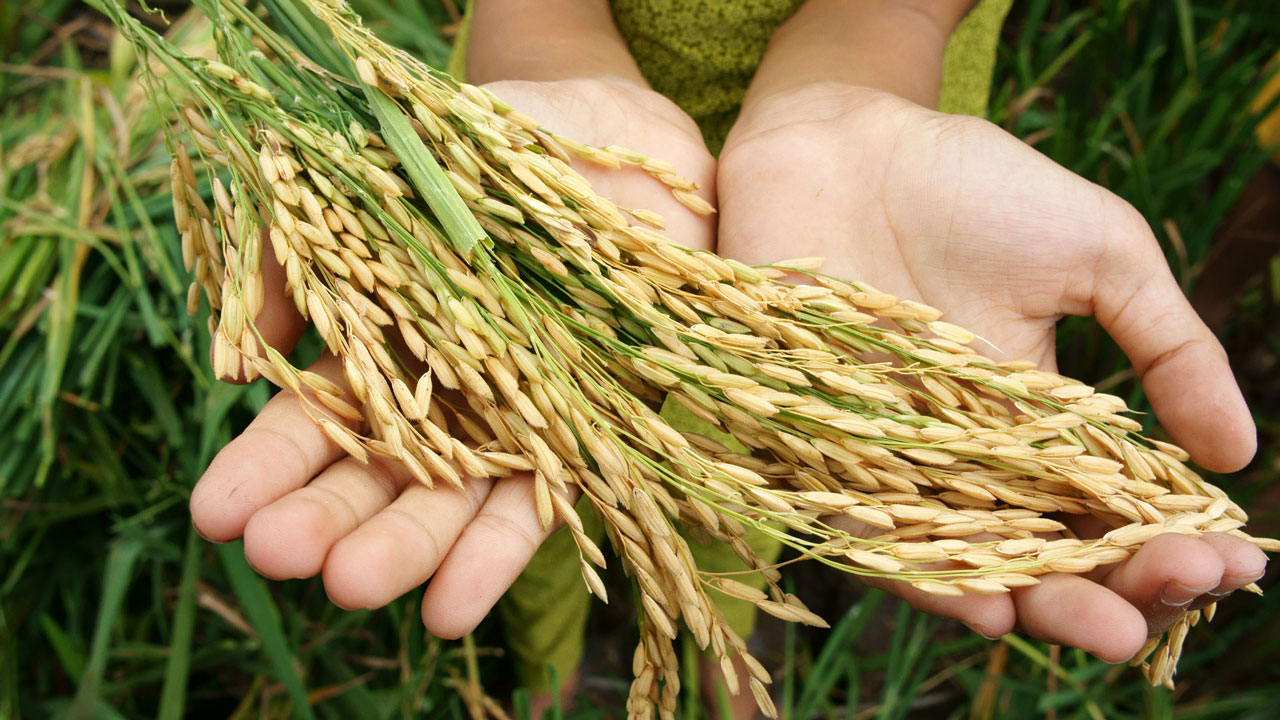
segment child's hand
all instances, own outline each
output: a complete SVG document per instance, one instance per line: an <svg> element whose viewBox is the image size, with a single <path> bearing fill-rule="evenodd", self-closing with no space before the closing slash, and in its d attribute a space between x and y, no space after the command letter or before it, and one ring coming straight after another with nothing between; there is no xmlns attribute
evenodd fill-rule
<svg viewBox="0 0 1280 720"><path fill-rule="evenodd" d="M424 624L435 635L454 638L472 630L525 566L545 535L537 520L530 476L470 481L462 492L443 483L429 490L393 463L377 459L364 466L332 443L307 416L297 395L285 390L270 401L251 425L218 454L192 493L190 508L195 526L206 538L223 543L244 536L246 557L261 574L278 579L323 575L326 590L334 603L347 608L378 608L434 577L421 605ZM492 87L503 99L568 137L600 145L617 144L675 162L682 173L703 185L702 196L713 203L714 164L693 121L664 98L641 86L617 80L571 80L551 83L503 82ZM586 165L580 168L603 194L630 208L648 208L664 214L673 236L694 247L711 247L713 220L695 215L676 202L665 188L640 171L600 172ZM263 272L270 291L257 322L265 339L287 354L306 326L283 291L283 270L274 265ZM327 355L311 368L345 387L339 362Z"/></svg>
<svg viewBox="0 0 1280 720"><path fill-rule="evenodd" d="M986 121L930 111L886 93L834 84L813 84L761 97L748 104L724 147L718 171L720 210L718 251L725 256L756 263L801 256L827 256L824 273L867 281L885 291L926 302L947 312L946 319L979 333L978 350L1000 358L1026 358L1054 368L1054 325L1064 314L1095 315L1131 359L1161 421L1202 466L1219 471L1239 470L1256 451L1255 429L1220 345L1186 302L1142 216L1111 192L1077 177ZM1198 540L1173 534L1156 538L1129 561L1090 578L1067 575L1047 576L1041 585L1002 596L934 597L901 585L894 590L922 609L959 619L988 636L1004 634L1017 624L1036 637L1082 648L1114 663L1135 654L1149 633L1163 630L1180 612L1169 608L1238 589L1263 574L1266 558L1253 544L1217 533Z"/></svg>

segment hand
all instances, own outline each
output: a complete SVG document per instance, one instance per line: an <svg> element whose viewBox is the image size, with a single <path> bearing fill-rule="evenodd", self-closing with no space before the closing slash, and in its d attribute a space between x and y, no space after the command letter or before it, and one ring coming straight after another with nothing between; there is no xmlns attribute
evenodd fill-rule
<svg viewBox="0 0 1280 720"><path fill-rule="evenodd" d="M946 312L946 319L978 333L988 344L978 350L1002 359L1025 358L1054 369L1054 327L1063 314L1094 315L1129 356L1161 421L1202 466L1224 472L1247 464L1256 449L1255 429L1221 347L1184 299L1143 217L1118 197L1074 175L984 120L933 112L884 92L817 82L750 100L726 143L717 173L720 202L718 253L757 264L798 256L826 256L825 273L868 281L882 290L928 303ZM1040 585L1001 596L935 597L895 582L892 589L921 609L962 620L986 636L999 636L1018 624L1037 638L1080 647L1114 663L1138 652L1149 633L1163 631L1189 603L1232 591L1262 576L1267 559L1254 545L1234 537L1213 533L1199 540L1171 534L1154 539L1130 560L1092 576L1050 575Z"/></svg>
<svg viewBox="0 0 1280 720"><path fill-rule="evenodd" d="M442 483L432 490L414 481L400 466L380 458L365 465L347 456L307 417L302 400L294 392L282 391L267 404L249 427L216 456L192 493L190 508L195 526L204 537L220 543L244 536L246 559L262 574L277 579L323 576L326 591L335 603L346 608L379 608L432 578L421 607L426 629L441 637L459 637L476 626L524 567L546 534L537 521L531 476L468 480L461 491ZM704 198L713 203L714 164L694 123L668 101L644 87L618 80L570 80L550 83L505 82L489 85L496 94L560 134L597 145L617 144L676 162L681 172L702 185ZM648 208L663 214L673 235L692 247L711 247L713 221L687 211L660 185L639 170L601 171L580 162L582 172L603 193L627 208ZM306 326L285 294L283 272L267 254L264 282L270 290L256 324L269 344L287 354ZM345 387L340 362L327 355L310 369Z"/></svg>

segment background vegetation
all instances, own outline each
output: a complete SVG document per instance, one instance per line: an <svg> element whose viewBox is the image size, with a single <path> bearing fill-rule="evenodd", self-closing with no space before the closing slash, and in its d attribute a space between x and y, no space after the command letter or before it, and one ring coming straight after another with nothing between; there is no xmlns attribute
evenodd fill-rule
<svg viewBox="0 0 1280 720"><path fill-rule="evenodd" d="M236 387L211 382L202 319L182 312L185 282L168 208L167 167L156 119L130 90L134 62L104 22L73 0L0 3L0 429L0 718L373 717L460 717L463 709L451 687L466 670L463 648L425 635L418 620L416 592L378 612L344 612L329 604L318 581L266 583L248 568L239 545L211 546L191 532L185 507L190 488L211 455L270 395L264 384ZM1274 534L1280 496L1268 490L1280 472L1280 396L1274 378L1280 347L1280 264L1272 257L1243 271L1221 271L1213 261L1215 242L1274 248L1280 227L1223 232L1246 212L1228 213L1268 161L1253 139L1250 104L1266 78L1266 61L1280 46L1280 17L1269 0L1231 2L1140 0L1067 3L1023 0L1005 25L990 117L1062 164L1126 196L1151 221L1184 288L1208 303L1252 401L1262 435L1259 456L1246 472L1222 480ZM779 706L791 718L1271 718L1280 688L1280 600L1234 597L1211 627L1192 633L1177 691L1147 688L1134 672L1014 636L990 643L946 622L914 613L891 598L796 574L797 591L834 622L824 633L766 624L763 641L776 668ZM449 0L361 0L355 4L394 41L437 63L445 58L457 6ZM1059 335L1065 371L1104 384L1142 408L1141 394L1122 355L1090 322L1069 321ZM597 670L572 718L610 717L624 678L628 610L613 606L593 622ZM500 697L508 691L497 628L485 626L476 634L482 682ZM158 3L178 19L180 2ZM683 716L701 716L691 701Z"/></svg>

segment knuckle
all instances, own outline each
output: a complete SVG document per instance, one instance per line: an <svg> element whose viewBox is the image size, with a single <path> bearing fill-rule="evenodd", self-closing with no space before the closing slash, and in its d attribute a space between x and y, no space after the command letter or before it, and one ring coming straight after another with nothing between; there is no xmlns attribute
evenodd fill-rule
<svg viewBox="0 0 1280 720"><path fill-rule="evenodd" d="M446 546L431 527L425 523L421 517L393 504L382 511L386 518L408 530L411 535L423 543L426 551L421 556L427 558L433 558L437 561L443 557L443 551Z"/></svg>
<svg viewBox="0 0 1280 720"><path fill-rule="evenodd" d="M519 522L508 516L494 513L481 513L475 519L473 523L493 535L514 541L522 552L527 552L530 556L540 545L543 538L542 533L535 533L527 524Z"/></svg>
<svg viewBox="0 0 1280 720"><path fill-rule="evenodd" d="M250 431L257 434L264 441L284 448L288 453L292 455L298 467L307 468L308 475L312 473L315 464L315 460L294 435L267 423L255 426L251 426L239 440L248 436ZM332 442L326 438L325 442Z"/></svg>
<svg viewBox="0 0 1280 720"><path fill-rule="evenodd" d="M353 527L359 524L362 516L351 500L346 494L338 492L326 486L320 485L313 485L303 489L314 495L313 500L325 508L339 508L347 517L346 527Z"/></svg>
<svg viewBox="0 0 1280 720"><path fill-rule="evenodd" d="M1159 252L1159 245L1145 216L1133 205L1111 192L1099 186L1101 212L1106 230L1106 252L1119 253L1115 258L1135 266L1143 264L1150 260L1153 252Z"/></svg>

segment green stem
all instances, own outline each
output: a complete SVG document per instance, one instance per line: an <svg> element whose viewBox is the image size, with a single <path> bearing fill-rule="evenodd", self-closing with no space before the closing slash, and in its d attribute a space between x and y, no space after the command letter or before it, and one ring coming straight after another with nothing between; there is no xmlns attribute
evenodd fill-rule
<svg viewBox="0 0 1280 720"><path fill-rule="evenodd" d="M477 243L486 242L487 235L446 176L439 164L413 128L398 104L379 89L366 85L365 93L382 129L384 140L401 161L410 181L439 219L454 250L469 260Z"/></svg>

